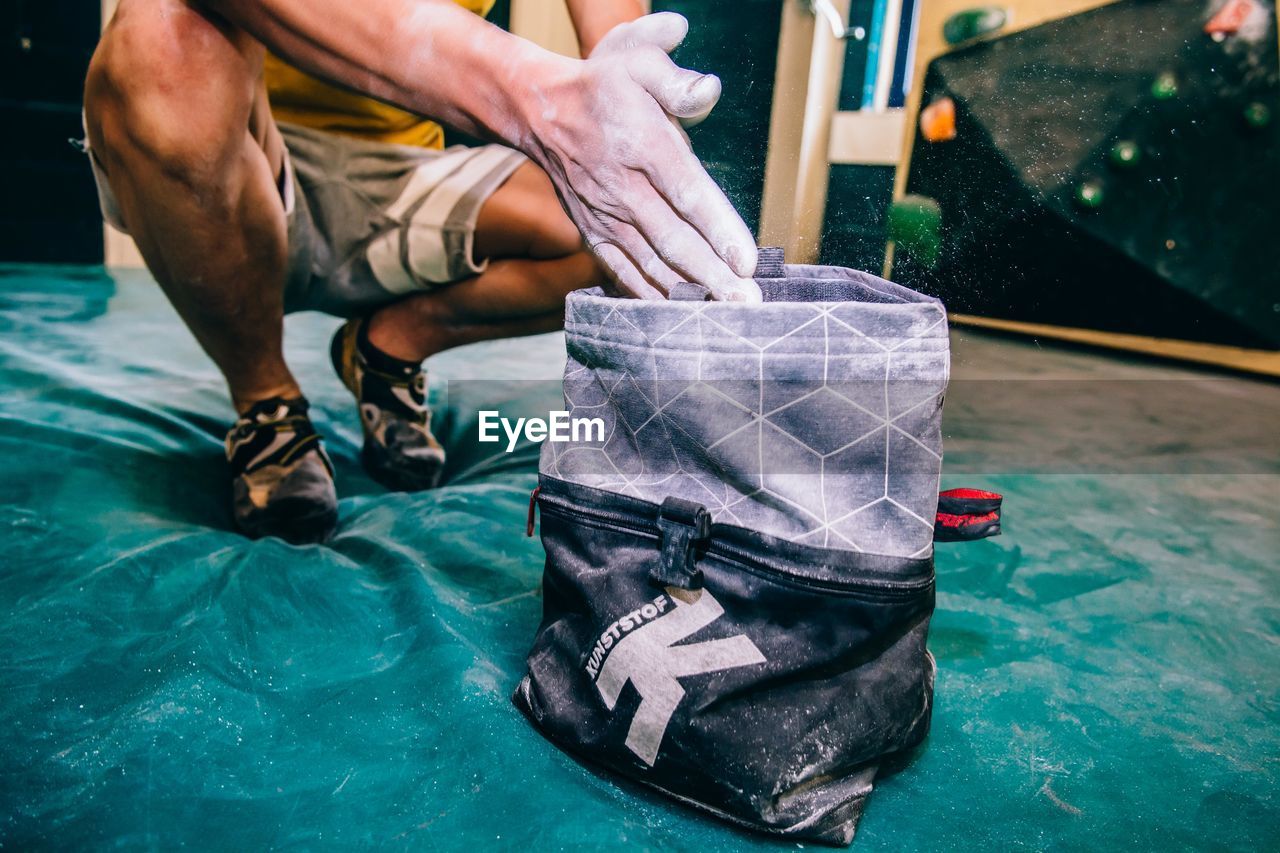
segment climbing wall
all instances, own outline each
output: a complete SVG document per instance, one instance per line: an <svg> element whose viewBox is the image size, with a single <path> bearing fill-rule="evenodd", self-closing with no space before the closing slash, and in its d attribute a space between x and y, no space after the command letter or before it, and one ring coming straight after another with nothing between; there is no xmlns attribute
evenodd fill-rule
<svg viewBox="0 0 1280 853"><path fill-rule="evenodd" d="M916 131L906 197L890 214L890 234L897 241L893 276L904 283L943 297L953 311L1052 324L1265 348L1280 346L1280 276L1272 248L1280 220L1275 195L1280 186L1280 144L1275 6L1264 0L1129 0L961 49L933 61L925 78L921 127ZM953 110L953 130L935 119Z"/></svg>

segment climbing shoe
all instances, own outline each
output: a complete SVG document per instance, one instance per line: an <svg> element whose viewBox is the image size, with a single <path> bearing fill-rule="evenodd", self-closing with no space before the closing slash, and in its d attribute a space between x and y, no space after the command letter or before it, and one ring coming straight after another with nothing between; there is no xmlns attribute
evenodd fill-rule
<svg viewBox="0 0 1280 853"><path fill-rule="evenodd" d="M362 460L367 472L375 480L393 491L416 491L433 488L439 483L445 460L445 452L430 430L431 411L425 403L426 376L420 363L402 361L378 350L367 339L367 320L357 319L348 322L335 333L331 347L331 358L336 372L357 400L364 437Z"/></svg>
<svg viewBox="0 0 1280 853"><path fill-rule="evenodd" d="M331 534L337 522L337 504L332 465L307 414L309 403L304 399L273 398L256 403L237 422L226 436L226 453L232 476L233 513L237 527L251 538L275 536L295 544L321 542Z"/></svg>

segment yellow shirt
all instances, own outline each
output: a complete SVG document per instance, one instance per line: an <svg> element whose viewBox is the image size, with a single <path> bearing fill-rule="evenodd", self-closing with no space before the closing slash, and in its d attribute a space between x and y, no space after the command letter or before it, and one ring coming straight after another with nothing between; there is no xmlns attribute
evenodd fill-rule
<svg viewBox="0 0 1280 853"><path fill-rule="evenodd" d="M442 149L444 143L444 129L436 122L325 82L291 66L273 55L267 54L264 73L273 115L279 121L375 141ZM487 15L496 0L455 0L459 5L481 16Z"/></svg>

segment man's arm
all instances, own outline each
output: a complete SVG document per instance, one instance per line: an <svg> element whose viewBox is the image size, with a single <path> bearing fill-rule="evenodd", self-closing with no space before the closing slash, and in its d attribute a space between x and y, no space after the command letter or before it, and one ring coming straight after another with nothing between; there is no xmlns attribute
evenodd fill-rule
<svg viewBox="0 0 1280 853"><path fill-rule="evenodd" d="M589 57L605 34L620 24L634 20L646 14L639 0L565 0L577 37L582 58Z"/></svg>
<svg viewBox="0 0 1280 853"><path fill-rule="evenodd" d="M275 52L305 70L422 115L430 115L469 134L515 142L527 120L527 80L569 75L570 60L540 49L497 28L449 0L368 0L358 3L333 0L206 0L206 4L255 36Z"/></svg>
<svg viewBox="0 0 1280 853"><path fill-rule="evenodd" d="M658 298L680 280L704 283L720 298L759 300L759 290L750 279L755 263L754 239L721 191L707 175L667 116L706 102L711 87L719 94L718 80L675 67L658 46L678 43L688 25L678 15L653 15L627 25L640 48L615 50L586 61L561 57L507 33L446 0L207 0L209 6L299 67L420 114L430 115L471 134L501 140L523 151L549 174L566 208L586 240L623 289L638 297Z"/></svg>

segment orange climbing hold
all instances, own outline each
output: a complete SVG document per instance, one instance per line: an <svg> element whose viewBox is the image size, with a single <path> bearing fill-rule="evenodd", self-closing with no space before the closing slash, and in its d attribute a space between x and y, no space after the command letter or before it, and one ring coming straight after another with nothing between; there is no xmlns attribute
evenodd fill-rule
<svg viewBox="0 0 1280 853"><path fill-rule="evenodd" d="M1234 35L1254 12L1257 7L1256 0L1230 0L1205 24L1204 31L1211 35Z"/></svg>
<svg viewBox="0 0 1280 853"><path fill-rule="evenodd" d="M954 101L949 97L943 97L936 100L923 109L920 115L920 128L922 136L931 143L943 142L955 139L956 135L956 111Z"/></svg>

